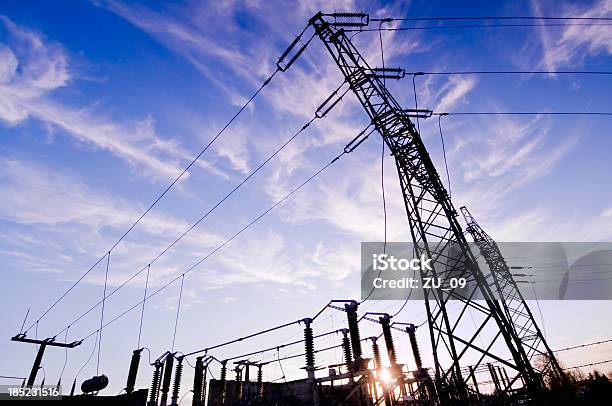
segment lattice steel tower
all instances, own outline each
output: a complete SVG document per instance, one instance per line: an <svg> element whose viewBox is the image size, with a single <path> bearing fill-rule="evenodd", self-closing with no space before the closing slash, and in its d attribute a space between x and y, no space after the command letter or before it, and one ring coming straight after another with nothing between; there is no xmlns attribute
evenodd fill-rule
<svg viewBox="0 0 612 406"><path fill-rule="evenodd" d="M418 132L409 117L409 112L401 107L384 85L379 74L371 68L352 43L343 27L357 27L368 25L368 15L359 13L336 13L331 15L318 13L309 22L337 65L347 82L395 158L411 233L418 256L424 254L433 259L431 263L434 270L420 273L422 277L464 277L470 281L472 288L466 293L458 290L424 289L429 331L434 361L437 397L440 404L459 400L463 403L469 398L470 389L466 383L472 378L473 372L464 373L466 364L476 367L486 359L496 361L516 371L532 398L542 390L542 383L530 364L523 342L518 336L512 320L494 296L477 263L457 219L458 215ZM303 51L304 45L290 58L290 53L301 45L299 36L280 58L278 65L281 70L287 69ZM449 299L455 299L459 305L451 312ZM452 255L446 253L449 249L457 251ZM474 296L483 299L476 302ZM488 329L490 336L483 334Z"/></svg>
<svg viewBox="0 0 612 406"><path fill-rule="evenodd" d="M467 225L467 230L472 236L476 245L490 270L494 285L506 317L510 321L516 337L525 351L526 362L535 368L534 372L541 377L545 375L553 375L565 381L565 375L554 354L548 345L531 311L519 289L497 243L483 230L465 206L460 208ZM534 364L535 359L540 356L543 361L538 365Z"/></svg>

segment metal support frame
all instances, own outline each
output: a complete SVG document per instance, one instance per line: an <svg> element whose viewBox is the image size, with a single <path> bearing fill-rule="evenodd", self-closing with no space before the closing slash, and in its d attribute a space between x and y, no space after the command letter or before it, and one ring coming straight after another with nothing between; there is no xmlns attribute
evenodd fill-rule
<svg viewBox="0 0 612 406"><path fill-rule="evenodd" d="M69 343L56 342L54 337L47 338L43 340L33 339L27 338L25 334L17 334L11 338L11 341L35 344L39 345L38 351L28 378L26 384L28 386L33 386L39 369L40 369L44 353L47 347L46 346L68 348L73 348L81 344L83 341L76 341Z"/></svg>
<svg viewBox="0 0 612 406"><path fill-rule="evenodd" d="M462 205L460 209L467 225L466 229L470 234L489 268L498 297L506 317L510 320L518 346L523 349L521 353L525 360L529 373L533 376L533 380L540 380L542 375L555 375L565 380L565 375L554 354L548 345L532 313L515 281L513 276L497 244L490 235L485 232L466 207ZM542 357L544 361L538 369L534 362L537 357ZM508 380L509 383L515 380Z"/></svg>
<svg viewBox="0 0 612 406"><path fill-rule="evenodd" d="M367 73L372 70L342 28L335 26L320 12L308 22L314 27L315 33L323 43L355 95L394 156L398 173L416 256L425 255L431 259L432 271L421 271L421 277L441 278L444 283L448 277L462 277L472 283L473 289L467 293L454 289L445 290L439 289L424 289L426 309L435 369L435 380L440 403L468 399L467 385L460 365L476 358L476 367L487 357L497 360L505 360L507 354L497 355L498 349L492 347L500 336L512 359L503 363L517 371L530 392L537 392L541 387L541 382L535 380L520 352L512 323L497 303L478 265L457 219L457 213L422 140L420 135L405 111L388 91L380 79ZM485 328L499 332L480 347L474 344ZM448 307L452 298L461 304L461 310L458 314L449 312ZM477 292L484 303L472 300ZM478 320L474 322L472 312L480 316ZM448 254L449 249L456 252L452 255ZM472 323L478 323L475 330Z"/></svg>

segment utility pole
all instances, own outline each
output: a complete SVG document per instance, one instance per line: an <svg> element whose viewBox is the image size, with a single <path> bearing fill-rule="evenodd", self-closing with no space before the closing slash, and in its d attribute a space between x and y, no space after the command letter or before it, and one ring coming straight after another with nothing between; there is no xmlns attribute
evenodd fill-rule
<svg viewBox="0 0 612 406"><path fill-rule="evenodd" d="M26 385L29 386L33 386L39 369L40 369L43 356L47 346L69 348L73 348L81 344L83 341L76 341L69 343L64 343L56 342L54 338L47 338L43 340L33 339L26 338L26 335L22 333L15 336L11 338L11 341L30 343L39 345L38 351L35 359L29 376Z"/></svg>

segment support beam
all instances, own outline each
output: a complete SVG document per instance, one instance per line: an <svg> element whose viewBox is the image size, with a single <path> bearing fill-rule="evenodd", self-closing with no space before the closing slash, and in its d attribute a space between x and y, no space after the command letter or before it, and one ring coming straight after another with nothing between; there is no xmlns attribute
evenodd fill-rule
<svg viewBox="0 0 612 406"><path fill-rule="evenodd" d="M18 334L11 338L11 341L35 344L40 345L30 373L26 385L29 386L33 386L39 369L40 369L45 350L47 346L54 347L73 348L81 344L83 341L76 341L69 343L56 342L54 337L52 338L47 338L43 340L33 339L27 338L25 334Z"/></svg>

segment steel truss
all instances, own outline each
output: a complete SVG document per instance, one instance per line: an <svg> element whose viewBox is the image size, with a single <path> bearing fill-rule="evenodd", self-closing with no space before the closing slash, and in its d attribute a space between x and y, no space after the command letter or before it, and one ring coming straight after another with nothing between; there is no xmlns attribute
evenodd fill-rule
<svg viewBox="0 0 612 406"><path fill-rule="evenodd" d="M524 350L525 362L534 367L534 372L538 374L535 378L551 375L564 380L565 375L554 354L548 345L513 277L497 243L483 230L465 206L460 208L467 225L467 230L471 235L482 256L485 260L489 268L493 282L506 317L511 323L515 336L519 341ZM534 363L539 356L541 363Z"/></svg>
<svg viewBox="0 0 612 406"><path fill-rule="evenodd" d="M462 277L471 282L472 288L467 292L451 289L447 291L440 289L424 290L427 315L435 368L435 379L438 401L443 404L454 400L467 401L471 392L466 383L473 378L473 372L463 376L461 365L468 363L476 368L486 359L496 361L516 371L529 393L534 394L542 389L541 381L530 364L521 340L517 336L513 323L494 296L479 267L457 220L458 215L418 132L409 117L409 111L403 109L390 93L352 43L342 26L355 26L355 23L340 22L320 13L311 18L310 23L332 57L355 95L394 156L417 257L424 254L432 259L432 271L422 271L420 276L444 279ZM452 298L460 303L459 312L449 312L449 302ZM345 20L354 17L363 20L362 14L345 14ZM508 350L512 358L508 362L507 353L501 354L500 347ZM490 337L483 336L485 328L494 331ZM509 392L513 382L502 390ZM475 296L484 300L475 301ZM472 313L479 317L476 321Z"/></svg>

